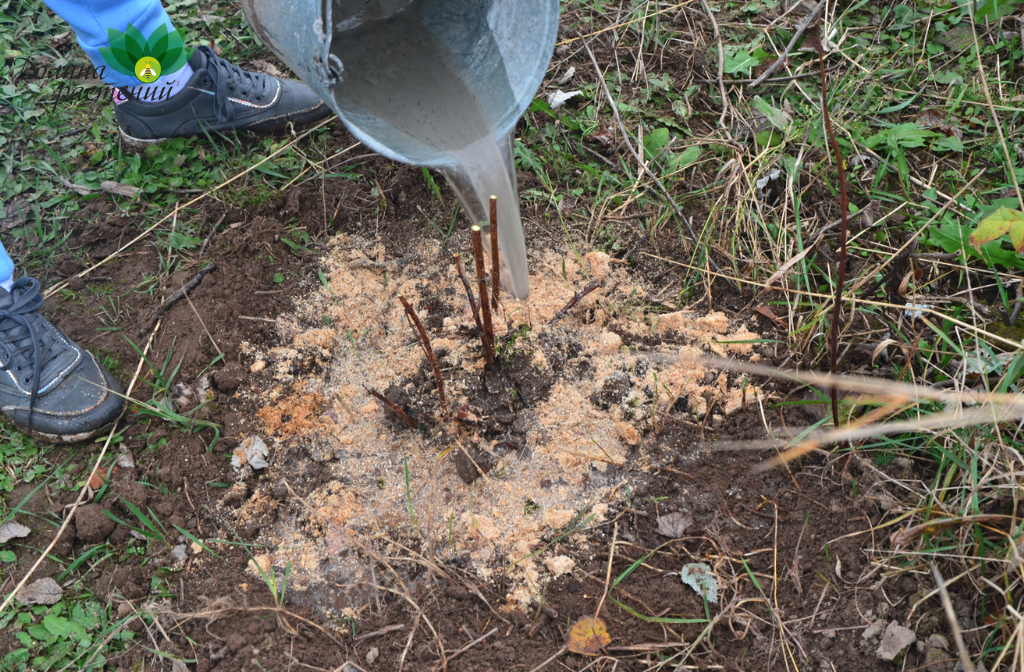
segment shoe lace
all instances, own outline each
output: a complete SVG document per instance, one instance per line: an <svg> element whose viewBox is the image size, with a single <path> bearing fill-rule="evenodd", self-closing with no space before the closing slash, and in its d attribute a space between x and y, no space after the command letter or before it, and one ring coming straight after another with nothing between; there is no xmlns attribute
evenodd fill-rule
<svg viewBox="0 0 1024 672"><path fill-rule="evenodd" d="M9 371L13 369L19 382L29 386L30 395L29 410L30 416L39 388L41 374L47 365L68 349L67 344L56 338L45 327L45 320L39 311L43 303L39 282L32 278L23 277L14 282L11 292L13 304L6 308L0 308L0 341L5 345L9 358L6 364L0 366L0 371ZM27 369L31 372L26 377L21 374Z"/></svg>
<svg viewBox="0 0 1024 672"><path fill-rule="evenodd" d="M255 99L258 103L268 91L271 83L271 78L265 74L246 71L228 62L216 55L210 47L204 45L197 48L208 57L206 68L215 92L215 111L219 122L223 123L232 120L234 112L230 97L237 92L245 99L255 92Z"/></svg>

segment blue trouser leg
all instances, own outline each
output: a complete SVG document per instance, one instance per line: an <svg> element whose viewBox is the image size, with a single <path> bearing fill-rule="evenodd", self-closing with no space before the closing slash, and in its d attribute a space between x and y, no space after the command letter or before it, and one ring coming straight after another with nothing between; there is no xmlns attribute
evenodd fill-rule
<svg viewBox="0 0 1024 672"><path fill-rule="evenodd" d="M14 263L1 242L0 243L0 285L13 279Z"/></svg>
<svg viewBox="0 0 1024 672"><path fill-rule="evenodd" d="M140 82L136 78L123 75L106 66L99 52L99 48L109 46L108 28L124 32L129 23L139 30L146 38L162 24L166 24L169 30L174 30L173 25L159 0L44 0L48 7L68 23L75 33L80 46L98 70L102 66L103 81L114 86L138 86Z"/></svg>

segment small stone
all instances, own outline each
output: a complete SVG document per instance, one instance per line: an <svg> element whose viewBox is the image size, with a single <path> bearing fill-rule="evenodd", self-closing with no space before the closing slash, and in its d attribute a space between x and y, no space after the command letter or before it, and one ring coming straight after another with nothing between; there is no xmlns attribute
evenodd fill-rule
<svg viewBox="0 0 1024 672"><path fill-rule="evenodd" d="M944 636L938 633L934 633L928 637L926 644L928 646L948 651L949 647L949 640Z"/></svg>
<svg viewBox="0 0 1024 672"><path fill-rule="evenodd" d="M916 642L916 634L910 629L900 625L895 620L887 625L881 642L875 653L878 658L885 661L895 661L903 656L907 649Z"/></svg>
<svg viewBox="0 0 1024 672"><path fill-rule="evenodd" d="M366 660L368 664L373 664L378 657L379 653L378 648L374 647L369 650L366 656Z"/></svg>
<svg viewBox="0 0 1024 672"><path fill-rule="evenodd" d="M260 360L253 363L250 368L250 372L253 374L257 374L263 371L266 366L266 361Z"/></svg>
<svg viewBox="0 0 1024 672"><path fill-rule="evenodd" d="M270 466L267 460L269 454L269 450L266 444L260 436L250 436L243 440L233 452L231 463L236 472L240 470L243 466L247 464L254 470L261 469L265 469Z"/></svg>
<svg viewBox="0 0 1024 672"><path fill-rule="evenodd" d="M173 547L170 553L171 558L177 563L184 563L187 559L187 553L185 544L181 544Z"/></svg>
<svg viewBox="0 0 1024 672"><path fill-rule="evenodd" d="M623 442L631 446L635 446L639 444L640 438L639 434L635 427L631 424L626 422L619 422L615 424L619 435Z"/></svg>
<svg viewBox="0 0 1024 672"><path fill-rule="evenodd" d="M864 640L868 640L878 636L882 632L882 628L881 624L877 623L873 623L862 633L862 637Z"/></svg>

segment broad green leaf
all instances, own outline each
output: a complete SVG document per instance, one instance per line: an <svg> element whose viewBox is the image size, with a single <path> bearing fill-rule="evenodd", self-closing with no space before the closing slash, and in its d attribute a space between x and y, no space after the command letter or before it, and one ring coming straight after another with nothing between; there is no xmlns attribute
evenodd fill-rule
<svg viewBox="0 0 1024 672"><path fill-rule="evenodd" d="M53 615L46 615L43 619L43 624L46 629L51 635L61 637L66 636L69 632L70 621L65 617Z"/></svg>
<svg viewBox="0 0 1024 672"><path fill-rule="evenodd" d="M949 136L935 142L932 146L932 151L948 151L963 152L965 148L962 142L955 136Z"/></svg>
<svg viewBox="0 0 1024 672"><path fill-rule="evenodd" d="M1009 235L1011 242L1018 253L1024 253L1024 215L1019 211L1002 207L980 222L976 230L969 237L970 244L980 253L982 245L998 239L1004 235Z"/></svg>
<svg viewBox="0 0 1024 672"><path fill-rule="evenodd" d="M977 11L975 15L976 21L980 21L997 20L1013 12L1014 6L1018 4L1019 0L983 0L977 3Z"/></svg>
<svg viewBox="0 0 1024 672"><path fill-rule="evenodd" d="M759 146L766 147L774 147L782 143L783 137L781 133L772 129L755 134L755 140Z"/></svg>
<svg viewBox="0 0 1024 672"><path fill-rule="evenodd" d="M646 135L644 139L644 148L647 154L647 158L651 159L655 157L661 149L667 145L670 139L670 131L666 128L658 128Z"/></svg>
<svg viewBox="0 0 1024 672"><path fill-rule="evenodd" d="M752 101L753 107L764 115L767 120L778 130L783 131L788 127L789 123L783 111L774 107L759 96L755 96Z"/></svg>
<svg viewBox="0 0 1024 672"><path fill-rule="evenodd" d="M748 74L751 68L757 66L760 62L759 60L746 51L737 47L726 47L724 50L723 71L727 74L735 74L739 73Z"/></svg>
<svg viewBox="0 0 1024 672"><path fill-rule="evenodd" d="M687 148L683 151L678 153L674 153L670 156L669 161L670 167L673 172L680 170L692 164L698 160L702 153L699 146L694 145Z"/></svg>

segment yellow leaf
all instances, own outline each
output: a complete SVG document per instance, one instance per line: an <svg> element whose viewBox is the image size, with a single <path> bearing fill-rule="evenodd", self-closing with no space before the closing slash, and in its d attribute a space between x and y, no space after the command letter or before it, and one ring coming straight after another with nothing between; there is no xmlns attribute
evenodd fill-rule
<svg viewBox="0 0 1024 672"><path fill-rule="evenodd" d="M980 222L977 228L969 237L970 244L980 253L981 246L997 239L1004 235L1009 234L1013 244L1018 253L1024 253L1024 213L1004 207L1000 208Z"/></svg>
<svg viewBox="0 0 1024 672"><path fill-rule="evenodd" d="M568 636L567 647L570 652L585 655L597 656L606 645L610 643L611 639L607 631L606 625L601 618L582 617L571 628Z"/></svg>

